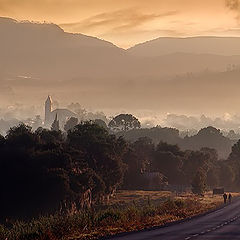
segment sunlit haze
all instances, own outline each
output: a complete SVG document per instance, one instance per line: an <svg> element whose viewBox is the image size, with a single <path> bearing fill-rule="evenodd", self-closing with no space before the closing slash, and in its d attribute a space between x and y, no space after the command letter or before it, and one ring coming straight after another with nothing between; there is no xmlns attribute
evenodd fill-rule
<svg viewBox="0 0 240 240"><path fill-rule="evenodd" d="M203 0L199 1L187 0L151 0L147 1L143 0L63 0L0 0L0 15L9 17L20 20L24 20L55 23L61 26L65 31L86 34L110 41L123 48L127 48L136 44L142 42L159 37L168 36L174 37L195 36L209 35L220 36L240 36L238 16L238 6L235 1L217 0Z"/></svg>

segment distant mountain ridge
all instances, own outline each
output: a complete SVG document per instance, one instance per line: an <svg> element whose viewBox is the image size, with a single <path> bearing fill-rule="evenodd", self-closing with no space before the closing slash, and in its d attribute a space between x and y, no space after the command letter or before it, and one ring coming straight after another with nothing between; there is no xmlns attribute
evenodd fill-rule
<svg viewBox="0 0 240 240"><path fill-rule="evenodd" d="M64 32L60 27L54 24L41 24L29 22L18 22L12 19L0 18L0 71L11 76L28 76L39 79L43 78L51 80L66 80L75 76L89 76L92 72L92 67L94 67L97 74L98 73L104 75L106 71L102 66L104 61L110 64L115 56L121 56L125 51L113 45L112 43L92 37L86 36L82 34L73 34Z"/></svg>
<svg viewBox="0 0 240 240"><path fill-rule="evenodd" d="M164 38L144 43L127 50L122 49L109 42L93 37L77 34L68 33L55 24L40 24L26 21L22 22L7 18L0 18L0 102L15 102L30 99L36 103L38 99L43 98L50 93L58 93L58 99L62 98L66 101L77 101L94 106L121 108L134 106L134 110L141 102L141 107L149 108L156 106L170 111L168 105L162 102L171 103L172 109L178 109L179 104L186 106L196 99L196 105L201 105L202 100L209 99L212 92L219 94L224 92L227 87L222 87L223 83L229 80L229 90L226 94L232 95L232 91L237 96L235 91L239 89L240 49L240 38L215 38L207 37L183 39L176 39ZM234 74L229 73L225 74L226 68L230 71L235 70ZM186 98L192 94L191 102ZM228 44L224 49L223 42ZM220 86L218 79L222 80ZM26 98L26 91L29 97ZM199 49L195 48L199 44ZM202 92L197 90L201 88ZM204 44L200 44L202 40Z"/></svg>
<svg viewBox="0 0 240 240"><path fill-rule="evenodd" d="M201 37L181 39L171 38L161 38L138 45L128 50L121 49L109 42L93 37L77 34L67 33L56 24L37 23L25 21L19 22L13 19L5 18L0 18L0 71L4 74L11 78L18 76L24 76L53 82L56 81L67 81L75 79L91 79L95 81L102 79L108 79L112 81L119 78L126 81L137 78L142 79L160 79L168 76L190 72L201 72L207 69L215 71L224 71L229 64L240 65L240 56L231 56L231 51L240 55L240 38L227 38ZM228 42L231 47L228 55L221 54L229 48L221 50L222 45ZM239 46L238 51L232 51Z"/></svg>
<svg viewBox="0 0 240 240"><path fill-rule="evenodd" d="M240 55L240 37L219 37L206 36L202 37L196 37L178 38L162 37L146 42L137 45L127 50L129 53L136 56L154 57L164 55L175 53L180 53L203 54L209 54L230 56L233 55Z"/></svg>
<svg viewBox="0 0 240 240"><path fill-rule="evenodd" d="M82 45L86 44L87 45L104 45L110 47L114 47L118 48L118 47L114 45L114 44L96 37L88 36L79 33L77 34L69 33L65 32L62 28L55 24L51 23L40 23L28 21L18 21L11 18L0 17L0 33L2 34L10 34L14 35L19 34L18 38L19 37L23 34L38 34L34 37L38 37L45 34L46 39L49 39L51 37L60 37L62 33L63 34L74 37L76 41L78 37L82 42L83 40ZM7 37L6 35L4 36ZM38 39L41 40L43 39Z"/></svg>

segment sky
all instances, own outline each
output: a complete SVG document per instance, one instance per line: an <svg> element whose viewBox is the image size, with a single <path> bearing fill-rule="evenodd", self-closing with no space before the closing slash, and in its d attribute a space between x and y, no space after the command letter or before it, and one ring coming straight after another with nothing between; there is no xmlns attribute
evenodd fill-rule
<svg viewBox="0 0 240 240"><path fill-rule="evenodd" d="M225 36L240 36L240 19L239 14L240 4L240 0L140 0L0 0L0 16L5 17L10 17L19 20L25 20L42 22L44 21L59 24L66 32L80 33L97 37L112 42L117 45L124 48L128 48L136 44L160 37L164 37L168 36L173 37L200 36L204 35Z"/></svg>

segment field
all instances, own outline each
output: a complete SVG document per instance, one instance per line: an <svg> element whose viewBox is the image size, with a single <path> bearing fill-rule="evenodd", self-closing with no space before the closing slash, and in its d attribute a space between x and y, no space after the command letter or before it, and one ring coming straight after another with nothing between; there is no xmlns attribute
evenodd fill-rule
<svg viewBox="0 0 240 240"><path fill-rule="evenodd" d="M30 223L16 222L9 228L0 225L0 239L17 240L89 240L112 235L117 233L145 229L194 216L219 207L223 202L222 195L214 196L210 193L206 193L204 197L199 197L188 193L177 195L170 192L152 191L118 191L106 206L99 206L94 209L78 212L74 212L64 216L58 215L43 217L36 220L32 220ZM240 195L236 193L233 193L234 198Z"/></svg>
<svg viewBox="0 0 240 240"><path fill-rule="evenodd" d="M126 191L118 191L114 197L110 199L109 205L115 208L122 209L123 216L129 214L123 212L127 209L131 211L135 212L132 219L128 218L126 222L113 222L109 221L108 224L98 230L96 228L95 232L89 232L89 234L85 235L88 238L83 238L80 236L77 238L70 238L73 240L79 239L97 239L97 236L102 235L102 236L115 234L121 232L126 232L158 226L171 222L184 219L190 217L218 208L223 204L223 199L222 195L213 195L212 192L207 192L203 198L189 193L178 194L167 191ZM239 197L240 193L232 193L233 197Z"/></svg>
<svg viewBox="0 0 240 240"><path fill-rule="evenodd" d="M210 192L205 193L204 197L200 197L196 195L189 193L178 194L167 191L129 191L121 190L123 191L118 191L112 199L111 197L109 204L111 205L120 204L127 204L136 203L139 205L143 205L147 202L145 201L150 201L151 203L156 204L161 203L169 199L191 200L196 200L205 205L214 207L215 206L221 205L223 203L223 199L222 195L214 195ZM239 197L240 195L239 193L231 193L233 197Z"/></svg>

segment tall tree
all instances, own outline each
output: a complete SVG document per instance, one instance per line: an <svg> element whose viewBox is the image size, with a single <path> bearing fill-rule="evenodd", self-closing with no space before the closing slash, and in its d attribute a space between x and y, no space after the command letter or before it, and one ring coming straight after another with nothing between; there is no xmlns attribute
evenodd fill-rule
<svg viewBox="0 0 240 240"><path fill-rule="evenodd" d="M111 193L122 181L124 170L124 166L122 160L123 154L125 153L126 145L125 141L121 138L117 138L113 135L110 135L107 130L92 122L86 122L78 125L73 129L68 132L68 142L71 147L78 149L83 149L86 154L86 158L90 168L92 168L103 180L106 186L106 192Z"/></svg>
<svg viewBox="0 0 240 240"><path fill-rule="evenodd" d="M127 131L133 129L137 129L141 127L141 125L138 119L134 116L130 114L120 114L113 118L109 123L109 128L114 131Z"/></svg>
<svg viewBox="0 0 240 240"><path fill-rule="evenodd" d="M59 131L60 129L59 121L57 117L57 115L56 113L55 119L51 126L51 130L54 131Z"/></svg>

